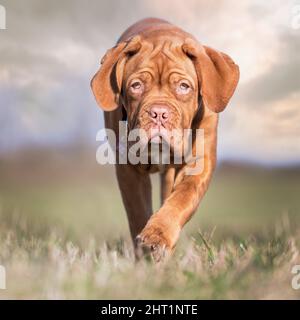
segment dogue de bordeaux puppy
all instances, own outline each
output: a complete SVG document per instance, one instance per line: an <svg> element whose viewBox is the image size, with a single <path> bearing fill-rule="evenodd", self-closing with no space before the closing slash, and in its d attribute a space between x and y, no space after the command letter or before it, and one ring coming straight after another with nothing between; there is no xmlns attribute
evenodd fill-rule
<svg viewBox="0 0 300 320"><path fill-rule="evenodd" d="M116 164L116 174L124 205L126 209L132 238L137 256L147 253L151 255L156 262L171 254L179 237L181 230L196 210L208 187L216 162L216 153L218 113L224 110L233 94L239 79L239 68L228 55L200 43L190 34L163 19L149 18L137 22L126 30L113 48L109 49L102 59L100 68L91 81L92 91L99 106L104 110L105 127L114 131L119 142L119 121L126 120L128 125L128 132L136 128L145 129L149 142L155 138L150 131L155 128L157 132L168 132L174 129L203 129L204 139L203 168L198 174L187 174L185 168L194 165L186 162L165 164ZM150 175L154 172L159 172L161 184L161 208L153 214ZM176 148L170 139L170 150ZM195 150L195 138L190 152ZM116 156L119 152L119 148L115 148Z"/></svg>

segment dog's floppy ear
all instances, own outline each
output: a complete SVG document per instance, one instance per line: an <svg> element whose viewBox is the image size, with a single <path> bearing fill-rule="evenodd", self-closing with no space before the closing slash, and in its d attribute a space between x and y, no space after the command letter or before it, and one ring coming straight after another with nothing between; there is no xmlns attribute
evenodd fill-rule
<svg viewBox="0 0 300 320"><path fill-rule="evenodd" d="M96 100L98 104L103 110L107 111L111 111L117 108L119 104L119 96L121 92L122 81L123 77L123 73L126 61L128 57L136 53L140 50L141 46L141 41L140 36L136 36L126 41L122 42L118 44L114 47L108 50L104 56L101 61L101 66L98 72L96 73L91 82L91 87Z"/></svg>
<svg viewBox="0 0 300 320"><path fill-rule="evenodd" d="M182 46L182 49L192 60L195 66L198 78L200 91L204 105L214 112L220 112L224 110L233 94L237 85L239 78L239 68L229 56L223 53L209 47L203 46L195 40L188 38Z"/></svg>

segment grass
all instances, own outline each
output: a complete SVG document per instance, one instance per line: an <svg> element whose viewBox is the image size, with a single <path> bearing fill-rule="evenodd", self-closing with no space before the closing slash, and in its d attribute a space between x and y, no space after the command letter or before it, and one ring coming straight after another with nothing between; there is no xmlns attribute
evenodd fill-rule
<svg viewBox="0 0 300 320"><path fill-rule="evenodd" d="M24 165L0 162L0 264L5 266L7 274L7 290L0 290L0 299L78 299L235 299L269 299L300 298L300 291L291 288L292 275L291 270L295 264L300 264L299 248L300 242L300 206L297 189L300 174L298 170L265 170L258 168L225 166L218 170L207 195L196 215L184 230L173 257L164 264L156 265L148 261L134 261L126 218L111 168L93 168L82 161L71 167L50 158L47 162L27 165L24 171ZM158 206L157 180L154 178L154 207ZM61 163L53 168L53 163Z"/></svg>
<svg viewBox="0 0 300 320"><path fill-rule="evenodd" d="M274 231L269 237L258 239L254 237L239 239L227 237L215 242L211 234L198 233L193 237L184 239L172 259L162 265L155 265L148 261L135 262L130 243L119 239L111 242L98 243L91 237L87 245L80 245L67 239L63 231L31 221L16 215L1 216L0 261L6 266L8 290L0 292L0 298L29 299L78 299L186 299L248 299L299 298L299 292L291 288L291 267L299 262L299 246L300 232L290 236L289 230Z"/></svg>

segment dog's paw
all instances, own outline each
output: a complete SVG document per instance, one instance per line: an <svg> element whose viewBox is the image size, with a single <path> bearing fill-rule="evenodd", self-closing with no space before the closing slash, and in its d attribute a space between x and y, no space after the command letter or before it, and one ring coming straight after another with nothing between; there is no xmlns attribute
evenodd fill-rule
<svg viewBox="0 0 300 320"><path fill-rule="evenodd" d="M159 262L166 259L171 253L174 247L179 235L180 229L172 224L161 220L157 218L151 218L147 224L140 234L137 236L136 241L137 253L138 257L145 256L151 256L155 262Z"/></svg>

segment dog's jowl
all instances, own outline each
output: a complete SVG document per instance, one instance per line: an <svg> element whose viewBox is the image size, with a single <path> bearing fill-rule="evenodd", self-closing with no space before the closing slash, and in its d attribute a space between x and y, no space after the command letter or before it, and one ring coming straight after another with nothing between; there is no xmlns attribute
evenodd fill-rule
<svg viewBox="0 0 300 320"><path fill-rule="evenodd" d="M140 162L116 163L116 173L122 197L126 210L137 256L145 252L150 252L155 261L159 261L172 252L180 235L180 231L196 210L208 187L216 162L216 152L218 113L224 110L233 94L239 79L239 68L228 55L200 43L190 34L163 20L151 18L139 21L124 32L115 46L107 51L101 62L100 68L92 80L91 85L96 101L105 112L105 127L115 133L116 139L115 158L119 159L118 153L122 151L119 147L124 141L128 142L127 153L130 148L129 136L135 131L143 133L139 141L139 152L147 150L147 158ZM161 184L161 208L153 214L152 205L150 174L159 171ZM202 170L193 170L197 165L196 149L199 143L196 137L197 130L203 132L204 146L201 158ZM127 121L127 132L119 134L119 121ZM165 149L169 151L168 163L163 162L164 157L158 157ZM190 135L179 134L189 129ZM184 161L176 161L179 153ZM153 156L154 151L158 156Z"/></svg>

